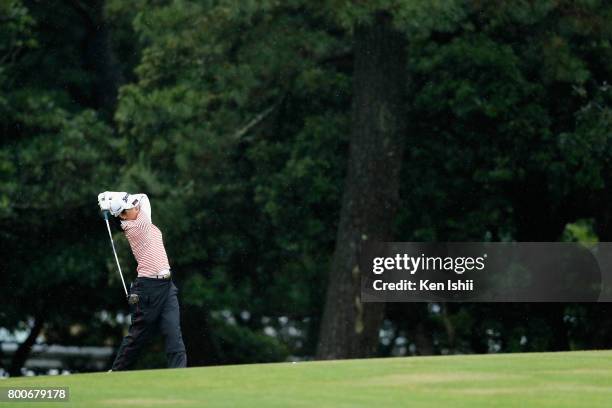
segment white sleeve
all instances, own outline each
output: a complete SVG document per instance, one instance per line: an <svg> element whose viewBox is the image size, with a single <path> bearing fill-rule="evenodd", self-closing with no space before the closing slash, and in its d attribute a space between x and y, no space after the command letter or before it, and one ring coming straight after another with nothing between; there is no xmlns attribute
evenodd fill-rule
<svg viewBox="0 0 612 408"><path fill-rule="evenodd" d="M145 194L139 194L139 201L140 209L148 219L149 222L152 222L151 209L151 205L148 196Z"/></svg>

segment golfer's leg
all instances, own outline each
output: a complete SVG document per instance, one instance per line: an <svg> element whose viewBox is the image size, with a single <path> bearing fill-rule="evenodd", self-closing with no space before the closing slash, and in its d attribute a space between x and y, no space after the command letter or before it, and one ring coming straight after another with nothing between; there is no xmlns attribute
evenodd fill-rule
<svg viewBox="0 0 612 408"><path fill-rule="evenodd" d="M187 358L185 350L180 352L172 353L167 353L167 358L168 368L183 368L187 366Z"/></svg>
<svg viewBox="0 0 612 408"><path fill-rule="evenodd" d="M186 367L187 363L187 359L180 326L180 315L178 299L177 295L178 291L175 285L171 281L167 300L162 311L160 318L160 329L165 338L165 347L167 356L168 368L177 368Z"/></svg>
<svg viewBox="0 0 612 408"><path fill-rule="evenodd" d="M113 364L112 369L114 371L126 370L131 368L143 347L149 340L155 331L155 326L152 322L145 318L145 314L139 306L132 315L132 321L128 333L124 338L121 344Z"/></svg>

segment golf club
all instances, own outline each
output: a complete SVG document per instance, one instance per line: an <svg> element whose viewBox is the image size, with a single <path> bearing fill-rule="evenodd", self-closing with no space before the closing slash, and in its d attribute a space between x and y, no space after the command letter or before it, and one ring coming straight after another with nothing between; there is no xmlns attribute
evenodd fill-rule
<svg viewBox="0 0 612 408"><path fill-rule="evenodd" d="M137 303L138 299L138 294L129 295L125 283L120 265L112 236L108 216L110 211L104 210L103 213L110 239L112 248L117 265L118 269L127 299L128 299L128 303L132 304Z"/></svg>

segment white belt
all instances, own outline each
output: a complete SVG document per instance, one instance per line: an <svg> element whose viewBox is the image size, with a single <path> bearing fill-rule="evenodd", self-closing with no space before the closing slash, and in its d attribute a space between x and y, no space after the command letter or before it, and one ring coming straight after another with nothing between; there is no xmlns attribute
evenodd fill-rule
<svg viewBox="0 0 612 408"><path fill-rule="evenodd" d="M154 277L157 279L166 279L170 277L171 273L169 269L163 269L159 274Z"/></svg>

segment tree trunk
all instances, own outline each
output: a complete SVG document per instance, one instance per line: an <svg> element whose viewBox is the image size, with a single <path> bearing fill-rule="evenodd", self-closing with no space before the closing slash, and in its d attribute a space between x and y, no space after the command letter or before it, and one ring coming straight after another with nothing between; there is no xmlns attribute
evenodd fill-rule
<svg viewBox="0 0 612 408"><path fill-rule="evenodd" d="M414 332L414 341L416 348L416 354L422 356L435 355L435 348L432 337L431 331L423 321L420 321L416 326Z"/></svg>
<svg viewBox="0 0 612 408"><path fill-rule="evenodd" d="M565 320L566 312L565 314L566 304L564 303L544 303L542 309L548 319L552 333L552 341L547 351L566 351L570 349L568 330Z"/></svg>
<svg viewBox="0 0 612 408"><path fill-rule="evenodd" d="M377 352L378 334L384 313L384 303L362 303L360 289L361 274L358 267L358 258L362 244L368 241L390 241L392 236L392 225L399 201L399 179L405 134L403 104L405 84L405 37L392 29L390 16L378 14L371 25L357 27L355 31L352 124L348 168L339 225L327 290L327 294L318 343L317 359L353 358L372 356Z"/></svg>
<svg viewBox="0 0 612 408"><path fill-rule="evenodd" d="M44 325L44 319L40 317L36 317L30 333L24 342L20 344L12 358L10 366L8 370L10 376L13 377L21 376L21 369L24 365L30 354L32 347L34 344Z"/></svg>
<svg viewBox="0 0 612 408"><path fill-rule="evenodd" d="M449 311L450 306L445 302L441 302L441 306L442 312L441 316L442 318L442 322L446 332L448 341L449 354L455 354L456 350L456 330L451 318Z"/></svg>
<svg viewBox="0 0 612 408"><path fill-rule="evenodd" d="M93 3L93 13L94 27L90 30L86 58L95 71L96 75L96 79L94 87L94 95L98 108L103 110L112 116L116 103L118 90L121 80L121 73L116 59L112 50L111 44L110 31L104 16L104 0L98 0Z"/></svg>
<svg viewBox="0 0 612 408"><path fill-rule="evenodd" d="M81 15L86 31L83 47L83 59L84 67L94 73L94 81L92 85L92 107L99 110L108 117L112 117L117 99L118 89L123 80L119 66L112 49L109 26L104 16L105 0L97 0L86 2L78 0L69 0L69 4Z"/></svg>

